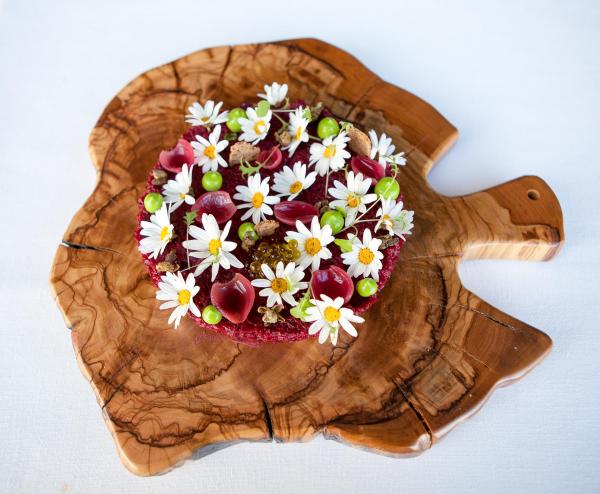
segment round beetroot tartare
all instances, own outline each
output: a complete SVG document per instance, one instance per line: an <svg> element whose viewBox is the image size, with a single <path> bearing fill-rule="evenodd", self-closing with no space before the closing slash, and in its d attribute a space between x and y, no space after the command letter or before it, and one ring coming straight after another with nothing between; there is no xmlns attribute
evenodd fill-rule
<svg viewBox="0 0 600 494"><path fill-rule="evenodd" d="M362 313L372 305L393 271L401 246L412 228L413 211L404 210L396 175L398 167L407 163L402 152L397 153L388 136L364 131L335 117L319 103L308 107L303 101L288 102L286 84L267 85L258 102L221 112L222 103L192 104L186 119L191 126L171 149L161 152L147 179L145 195L140 198L136 239L153 283L159 288L157 295L161 309L172 311L168 322L178 326L182 316L191 317L199 326L216 331L247 344L301 340L318 333L321 344L328 339L335 345L340 328L355 337Z"/></svg>

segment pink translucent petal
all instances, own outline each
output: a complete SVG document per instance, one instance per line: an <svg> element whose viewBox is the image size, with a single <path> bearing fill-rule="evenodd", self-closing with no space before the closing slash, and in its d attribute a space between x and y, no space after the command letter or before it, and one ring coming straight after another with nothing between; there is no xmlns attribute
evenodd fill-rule
<svg viewBox="0 0 600 494"><path fill-rule="evenodd" d="M191 209L198 213L197 220L199 221L203 213L212 214L215 218L218 224L223 224L233 217L237 209L231 198L229 193L224 191L214 191L212 192L206 192L199 197Z"/></svg>
<svg viewBox="0 0 600 494"><path fill-rule="evenodd" d="M372 183L373 185L385 175L385 169L380 163L365 156L354 156L351 160L351 167L355 174L362 173L365 178L371 178Z"/></svg>
<svg viewBox="0 0 600 494"><path fill-rule="evenodd" d="M321 294L325 294L333 299L337 297L343 297L346 304L353 295L354 289L354 285L350 276L341 268L337 266L332 266L326 269L318 270L314 272L311 284L312 291L315 298L319 299Z"/></svg>
<svg viewBox="0 0 600 494"><path fill-rule="evenodd" d="M218 282L213 283L210 294L212 304L214 304L228 320L235 324L243 323L247 318L253 306L255 298L255 291L249 280L237 272L230 281L222 283Z"/></svg>
<svg viewBox="0 0 600 494"><path fill-rule="evenodd" d="M159 158L159 162L164 169L176 173L181 171L183 163L190 165L194 163L194 154L193 149L189 142L184 139L179 139L176 145L169 150L161 151Z"/></svg>
<svg viewBox="0 0 600 494"><path fill-rule="evenodd" d="M283 156L281 151L277 145L269 149L266 149L260 152L256 159L257 162L264 163L262 168L269 170L275 170L279 168L283 160Z"/></svg>
<svg viewBox="0 0 600 494"><path fill-rule="evenodd" d="M314 205L301 201L282 201L274 206L274 212L276 219L280 222L291 226L295 226L296 220L300 220L303 224L309 224L314 216L318 216L318 210Z"/></svg>

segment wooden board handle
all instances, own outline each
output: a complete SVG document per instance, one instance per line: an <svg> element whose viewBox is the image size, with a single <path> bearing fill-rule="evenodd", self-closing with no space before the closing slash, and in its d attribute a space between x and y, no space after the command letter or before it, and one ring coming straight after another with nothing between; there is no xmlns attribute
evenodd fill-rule
<svg viewBox="0 0 600 494"><path fill-rule="evenodd" d="M466 240L463 246L463 258L469 259L490 258L516 259L537 261L548 260L556 255L564 241L563 217L559 202L551 188L541 178L534 176L525 176L468 196L453 199L461 203L468 213L462 221L466 234Z"/></svg>

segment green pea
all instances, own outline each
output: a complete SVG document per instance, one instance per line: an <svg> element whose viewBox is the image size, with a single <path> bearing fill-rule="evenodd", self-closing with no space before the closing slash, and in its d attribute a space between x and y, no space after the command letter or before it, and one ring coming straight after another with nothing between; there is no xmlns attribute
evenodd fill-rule
<svg viewBox="0 0 600 494"><path fill-rule="evenodd" d="M210 171L205 173L202 177L202 187L207 191L215 191L219 190L222 186L223 179L221 174L217 171Z"/></svg>
<svg viewBox="0 0 600 494"><path fill-rule="evenodd" d="M244 239L249 232L249 239L256 241L258 237L254 224L250 222L244 222L239 226L238 231L238 235L241 240L245 240Z"/></svg>
<svg viewBox="0 0 600 494"><path fill-rule="evenodd" d="M345 221L343 215L339 211L335 210L326 211L321 217L320 222L321 226L329 225L334 235L340 232L344 226Z"/></svg>
<svg viewBox="0 0 600 494"><path fill-rule="evenodd" d="M219 323L222 319L222 313L213 305L208 305L203 309L202 314L202 319L208 324L214 325Z"/></svg>
<svg viewBox="0 0 600 494"><path fill-rule="evenodd" d="M317 133L320 139L324 139L328 137L338 135L340 128L338 122L334 118L330 117L325 117L319 121L317 129Z"/></svg>
<svg viewBox="0 0 600 494"><path fill-rule="evenodd" d="M374 279L370 278L364 278L357 283L356 287L358 292L360 296L365 297L369 297L373 295L377 292L378 287L377 283Z"/></svg>
<svg viewBox="0 0 600 494"><path fill-rule="evenodd" d="M160 210L163 204L163 200L162 195L156 192L151 192L145 196L144 201L144 206L147 211L151 213L158 212L156 211Z"/></svg>
<svg viewBox="0 0 600 494"><path fill-rule="evenodd" d="M397 199L400 193L400 187L398 183L394 178L390 177L384 177L378 181L374 189L375 193L384 199Z"/></svg>
<svg viewBox="0 0 600 494"><path fill-rule="evenodd" d="M241 132L241 125L238 120L241 118L247 118L246 111L242 108L237 107L229 111L228 118L226 124L229 129L233 132Z"/></svg>

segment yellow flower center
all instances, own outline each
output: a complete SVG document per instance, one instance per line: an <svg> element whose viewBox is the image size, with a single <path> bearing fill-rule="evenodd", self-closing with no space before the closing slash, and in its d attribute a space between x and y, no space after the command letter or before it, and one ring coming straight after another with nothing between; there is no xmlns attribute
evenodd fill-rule
<svg viewBox="0 0 600 494"><path fill-rule="evenodd" d="M211 255L216 256L218 253L222 245L222 243L220 239L214 239L210 240L208 245L208 249Z"/></svg>
<svg viewBox="0 0 600 494"><path fill-rule="evenodd" d="M375 256L374 255L372 251L367 248L361 248L359 252L358 257L359 261L364 264L369 264L373 261Z"/></svg>
<svg viewBox="0 0 600 494"><path fill-rule="evenodd" d="M298 141L300 141L302 136L303 130L303 128L302 127L298 127L295 134L295 139Z"/></svg>
<svg viewBox="0 0 600 494"><path fill-rule="evenodd" d="M206 123L207 122L209 121L209 117L207 116L205 116L201 118L202 121Z"/></svg>
<svg viewBox="0 0 600 494"><path fill-rule="evenodd" d="M184 289L179 292L178 296L178 300L180 305L185 305L189 303L191 298L191 294L189 290L185 289Z"/></svg>
<svg viewBox="0 0 600 494"><path fill-rule="evenodd" d="M276 293L282 293L288 290L288 282L286 279L282 278L274 278L271 282L271 289Z"/></svg>
<svg viewBox="0 0 600 494"><path fill-rule="evenodd" d="M385 214L381 217L382 222L387 222L391 221L391 217L389 215Z"/></svg>
<svg viewBox="0 0 600 494"><path fill-rule="evenodd" d="M205 156L209 158L210 159L214 159L216 155L216 150L215 146L211 145L209 146L207 146L204 151Z"/></svg>
<svg viewBox="0 0 600 494"><path fill-rule="evenodd" d="M252 197L251 201L254 208L260 208L263 203L264 199L264 195L260 192L256 192Z"/></svg>
<svg viewBox="0 0 600 494"><path fill-rule="evenodd" d="M185 193L180 193L179 196L180 199L185 199L186 195Z"/></svg>
<svg viewBox="0 0 600 494"><path fill-rule="evenodd" d="M303 186L301 182L300 181L296 181L290 185L289 191L294 194L299 192L301 191Z"/></svg>
<svg viewBox="0 0 600 494"><path fill-rule="evenodd" d="M357 208L360 204L360 200L356 195L352 194L349 194L346 200L348 207L353 208Z"/></svg>
<svg viewBox="0 0 600 494"><path fill-rule="evenodd" d="M307 254L311 255L312 256L316 255L321 249L321 244L320 240L314 237L310 237L312 238L308 238L305 242L304 248Z"/></svg>
<svg viewBox="0 0 600 494"><path fill-rule="evenodd" d="M263 128L265 127L265 123L264 120L259 120L254 123L253 129L255 133L255 134L259 135L263 133Z"/></svg>
<svg viewBox="0 0 600 494"><path fill-rule="evenodd" d="M169 241L171 237L168 226L164 226L161 230L160 235L160 240L162 241L166 239L167 237L167 241Z"/></svg>
<svg viewBox="0 0 600 494"><path fill-rule="evenodd" d="M335 156L336 154L336 147L334 144L330 144L330 145L326 147L323 153L324 157L329 158L331 158Z"/></svg>
<svg viewBox="0 0 600 494"><path fill-rule="evenodd" d="M329 306L325 308L323 315L325 319L328 323L333 323L339 320L341 315L340 311L334 307L330 306Z"/></svg>

